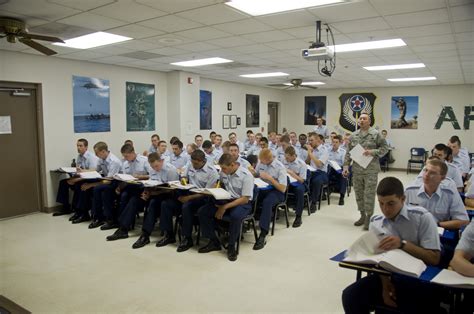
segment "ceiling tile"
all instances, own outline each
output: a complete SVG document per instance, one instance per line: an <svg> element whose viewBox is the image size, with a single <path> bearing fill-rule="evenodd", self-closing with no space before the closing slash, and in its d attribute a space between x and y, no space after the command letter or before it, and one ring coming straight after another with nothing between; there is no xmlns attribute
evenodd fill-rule
<svg viewBox="0 0 474 314"><path fill-rule="evenodd" d="M199 7L212 5L223 2L223 0L178 0L180 1L174 0L134 0L138 3L167 12L172 13L194 9Z"/></svg>
<svg viewBox="0 0 474 314"><path fill-rule="evenodd" d="M102 53L105 55L119 55L131 52L135 50L124 48L125 47L120 47L116 45L109 45L107 46L90 49L90 51L94 51L97 52Z"/></svg>
<svg viewBox="0 0 474 314"><path fill-rule="evenodd" d="M44 24L37 26L29 28L29 32L39 34L59 37L64 40L64 39L68 39L76 37L95 32L95 31L88 28L78 26L52 22L50 23Z"/></svg>
<svg viewBox="0 0 474 314"><path fill-rule="evenodd" d="M347 37L353 40L353 42L361 42L374 40L378 40L391 39L399 37L395 31L391 30L382 30L378 31L371 31L359 32L347 34ZM338 43L337 40L336 43Z"/></svg>
<svg viewBox="0 0 474 314"><path fill-rule="evenodd" d="M115 2L115 0L83 0L79 1L75 0L47 0L47 2L57 4L71 8L84 11L88 11L105 5L110 4Z"/></svg>
<svg viewBox="0 0 474 314"><path fill-rule="evenodd" d="M300 51L303 49L308 47L308 43L302 40L294 39L296 40L289 40L270 42L265 45L281 50L290 49L294 49Z"/></svg>
<svg viewBox="0 0 474 314"><path fill-rule="evenodd" d="M454 29L456 33L468 32L472 32L474 29L474 20L467 20L463 21L453 22Z"/></svg>
<svg viewBox="0 0 474 314"><path fill-rule="evenodd" d="M197 40L202 40L202 41L230 36L230 34L212 27L199 27L201 28L197 28L183 31L174 33L174 35L177 35L193 39L199 41Z"/></svg>
<svg viewBox="0 0 474 314"><path fill-rule="evenodd" d="M214 27L218 29L235 35L239 35L253 33L268 31L274 28L255 19L246 19L242 20L226 23L214 25Z"/></svg>
<svg viewBox="0 0 474 314"><path fill-rule="evenodd" d="M445 34L443 35L432 36L420 37L407 38L403 40L410 46L413 45L420 45L437 44L454 43L455 41L454 36L451 34Z"/></svg>
<svg viewBox="0 0 474 314"><path fill-rule="evenodd" d="M255 42L252 41L242 37L243 36L232 36L234 37L230 37L215 39L208 41L209 43L222 47L232 47L246 45L254 44Z"/></svg>
<svg viewBox="0 0 474 314"><path fill-rule="evenodd" d="M330 23L342 21L354 20L366 18L377 17L379 16L378 12L374 9L370 3L366 2L350 2L346 3L329 6L319 7L311 9L306 10L315 15L319 18L326 23Z"/></svg>
<svg viewBox="0 0 474 314"><path fill-rule="evenodd" d="M202 24L193 21L174 15L168 15L166 16L160 17L140 22L138 24L155 29L166 32L174 32L181 31L189 29L201 27Z"/></svg>
<svg viewBox="0 0 474 314"><path fill-rule="evenodd" d="M379 17L375 18L362 19L356 20L333 23L332 26L336 28L339 31L346 34L351 33L358 33L362 31L370 31L385 30L390 29L390 26L385 22L383 18Z"/></svg>
<svg viewBox="0 0 474 314"><path fill-rule="evenodd" d="M440 24L426 25L422 26L408 27L397 28L396 32L401 35L402 38L414 37L418 37L439 35L452 34L450 23L442 23Z"/></svg>
<svg viewBox="0 0 474 314"><path fill-rule="evenodd" d="M117 19L128 22L133 23L162 16L169 14L166 12L157 10L148 6L143 5L130 1L121 1L100 7L89 12L99 15Z"/></svg>
<svg viewBox="0 0 474 314"><path fill-rule="evenodd" d="M219 4L200 8L177 13L178 16L201 23L207 25L211 25L225 23L248 18L248 16L235 10L228 6L223 4Z"/></svg>
<svg viewBox="0 0 474 314"><path fill-rule="evenodd" d="M115 28L127 24L127 22L122 21L86 12L72 16L59 20L58 22L70 25L83 26L83 28L86 24L88 28L98 31L108 30L106 29Z"/></svg>
<svg viewBox="0 0 474 314"><path fill-rule="evenodd" d="M207 51L215 49L218 49L219 47L215 45L213 45L207 42L197 42L193 43L180 45L176 45L175 47L180 49L184 49L184 50L201 52L202 51Z"/></svg>
<svg viewBox="0 0 474 314"><path fill-rule="evenodd" d="M284 13L257 17L256 19L264 23L272 26L278 29L282 29L300 27L308 27L314 25L317 19L315 16L304 10L295 11Z"/></svg>
<svg viewBox="0 0 474 314"><path fill-rule="evenodd" d="M252 45L246 45L242 46L234 47L232 49L238 52L245 53L253 53L260 54L266 52L273 51L274 49L266 45L259 44L256 44Z"/></svg>
<svg viewBox="0 0 474 314"><path fill-rule="evenodd" d="M4 10L23 15L29 16L33 16L39 18L43 20L54 21L72 15L76 14L81 13L81 11L63 6L48 2L44 0L37 0L33 1L27 0L15 0L0 5L0 10Z"/></svg>
<svg viewBox="0 0 474 314"><path fill-rule="evenodd" d="M469 4L471 5L468 5L452 7L450 11L451 15L453 21L472 20L474 17L474 4Z"/></svg>
<svg viewBox="0 0 474 314"><path fill-rule="evenodd" d="M386 16L385 18L390 25L396 28L400 28L412 26L416 26L436 24L449 22L448 13L447 9L436 9L438 10L433 10L418 12L409 13L401 14Z"/></svg>
<svg viewBox="0 0 474 314"><path fill-rule="evenodd" d="M186 54L190 52L189 50L179 49L175 47L165 47L161 48L150 50L147 52L156 53L161 55L170 56L174 56L182 54Z"/></svg>
<svg viewBox="0 0 474 314"><path fill-rule="evenodd" d="M134 39L136 40L131 40L113 45L116 46L121 47L137 51L142 51L155 49L164 47L164 45L161 45L157 43L153 43L142 40L138 40Z"/></svg>
<svg viewBox="0 0 474 314"><path fill-rule="evenodd" d="M114 34L120 35L133 38L135 39L139 39L146 38L163 34L165 34L164 32L136 24L131 24L123 26L107 30L107 32Z"/></svg>
<svg viewBox="0 0 474 314"><path fill-rule="evenodd" d="M417 1L409 0L399 0L395 1L391 0L370 0L370 2L380 14L384 15L388 15L411 12L422 11L433 9L444 8L446 7L445 0L415 0Z"/></svg>
<svg viewBox="0 0 474 314"><path fill-rule="evenodd" d="M241 36L245 38L259 43L263 43L275 41L286 40L290 40L294 39L294 37L287 33L282 31L276 30L273 31L262 32L256 33L243 35Z"/></svg>
<svg viewBox="0 0 474 314"><path fill-rule="evenodd" d="M456 33L455 36L456 41L460 42L467 41L474 41L474 32L467 32L463 33Z"/></svg>

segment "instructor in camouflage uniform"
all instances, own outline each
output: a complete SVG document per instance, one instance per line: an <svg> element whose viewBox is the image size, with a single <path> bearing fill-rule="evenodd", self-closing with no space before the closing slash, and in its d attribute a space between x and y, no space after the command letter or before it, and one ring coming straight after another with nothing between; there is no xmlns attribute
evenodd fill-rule
<svg viewBox="0 0 474 314"><path fill-rule="evenodd" d="M371 215L373 215L374 209L376 188L378 180L378 173L380 170L379 158L385 155L388 151L388 146L385 140L378 131L370 126L371 122L370 116L366 113L362 113L359 118L359 124L360 128L354 132L350 138L349 145L345 157L343 175L347 177L349 174L349 166L352 160L349 152L359 143L365 150L364 155L374 157L365 169L355 162L352 164L353 180L353 184L355 192L357 205L361 215L360 219L353 224L356 226L364 225L364 229L368 230Z"/></svg>

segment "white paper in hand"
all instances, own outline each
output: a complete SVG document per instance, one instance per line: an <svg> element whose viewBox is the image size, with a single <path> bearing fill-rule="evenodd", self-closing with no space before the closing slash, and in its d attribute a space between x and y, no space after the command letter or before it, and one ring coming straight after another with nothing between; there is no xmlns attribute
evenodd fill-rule
<svg viewBox="0 0 474 314"><path fill-rule="evenodd" d="M373 156L366 156L364 155L365 149L359 144L358 144L348 153L350 153L351 159L365 169L373 159Z"/></svg>

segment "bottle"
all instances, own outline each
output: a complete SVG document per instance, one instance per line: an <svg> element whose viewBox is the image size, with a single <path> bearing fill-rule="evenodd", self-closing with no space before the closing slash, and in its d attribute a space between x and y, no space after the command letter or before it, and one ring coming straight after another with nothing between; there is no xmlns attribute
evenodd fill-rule
<svg viewBox="0 0 474 314"><path fill-rule="evenodd" d="M71 167L76 167L76 160L74 159L72 159Z"/></svg>

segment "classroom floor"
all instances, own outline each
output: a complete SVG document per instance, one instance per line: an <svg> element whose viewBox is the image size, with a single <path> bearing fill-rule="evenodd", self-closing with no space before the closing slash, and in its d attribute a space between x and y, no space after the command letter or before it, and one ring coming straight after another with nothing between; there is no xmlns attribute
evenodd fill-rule
<svg viewBox="0 0 474 314"><path fill-rule="evenodd" d="M325 201L320 211L308 217L306 213L303 217L303 224L299 229L285 228L284 219L280 219L273 237L268 237L266 248L260 251L252 251L253 235L247 232L237 262L229 262L224 251L198 255L196 247L184 253L177 253L174 244L161 248L155 247L158 231L152 238L152 243L138 250L132 250L131 245L136 241L139 231L137 227L128 239L106 243L105 238L112 231L89 230L86 223L74 225L67 221L67 216L53 217L49 214L38 213L18 218L0 221L0 293L33 313L84 313L99 312L103 313L212 312L287 312L342 313L341 292L349 284L355 280L355 272L339 268L337 263L331 262L329 258L344 250L362 233L362 229L352 225L358 217L353 190L345 206L338 206L338 196L333 193L330 206ZM416 175L392 171L379 174L379 179L388 176L397 176L405 185L415 179ZM380 212L376 203L376 214ZM295 216L292 212L290 224Z"/></svg>

